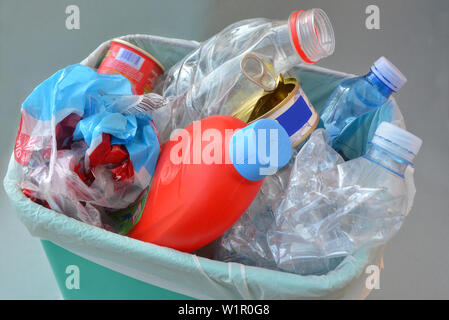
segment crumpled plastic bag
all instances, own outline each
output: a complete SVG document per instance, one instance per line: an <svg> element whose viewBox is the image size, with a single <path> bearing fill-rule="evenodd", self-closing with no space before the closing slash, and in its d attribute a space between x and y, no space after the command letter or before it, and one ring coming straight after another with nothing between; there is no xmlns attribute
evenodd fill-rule
<svg viewBox="0 0 449 320"><path fill-rule="evenodd" d="M155 168L160 149L156 128L152 120L151 112L137 112L131 108L124 97L132 94L129 81L121 75L107 75L99 74L89 67L81 65L73 65L60 70L37 87L23 103L21 114L21 122L14 151L16 163L22 173L18 182L25 194L34 201L54 210L92 225L116 232L126 234L138 220L145 200L146 192Z"/></svg>

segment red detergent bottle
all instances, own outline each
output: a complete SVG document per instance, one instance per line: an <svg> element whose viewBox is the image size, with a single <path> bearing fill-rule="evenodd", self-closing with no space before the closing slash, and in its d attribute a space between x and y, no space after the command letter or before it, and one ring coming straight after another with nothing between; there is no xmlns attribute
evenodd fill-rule
<svg viewBox="0 0 449 320"><path fill-rule="evenodd" d="M276 121L269 119L262 119L249 125L235 117L219 115L209 117L194 123L178 133L169 141L163 145L145 206L140 220L128 234L129 237L187 252L192 252L204 246L217 238L233 225L249 206L256 196L263 182L265 176L274 173L288 162L292 153L291 144L288 134Z"/></svg>

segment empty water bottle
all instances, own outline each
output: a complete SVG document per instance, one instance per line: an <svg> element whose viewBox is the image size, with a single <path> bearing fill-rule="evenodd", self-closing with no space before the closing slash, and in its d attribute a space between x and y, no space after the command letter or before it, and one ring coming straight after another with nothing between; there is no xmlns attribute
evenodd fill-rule
<svg viewBox="0 0 449 320"><path fill-rule="evenodd" d="M388 60L384 57L380 57L373 65L370 72L364 76L352 78L343 81L332 94L322 110L321 115L321 119L325 127L331 136L332 146L336 151L340 151L341 147L354 131L357 127L356 123L354 120L363 115L370 112L383 105L393 93L398 91L407 81L404 75Z"/></svg>
<svg viewBox="0 0 449 320"><path fill-rule="evenodd" d="M331 24L325 12L320 9L300 10L291 14L287 21L277 21L261 18L243 20L230 25L219 33L204 42L164 74L165 80L160 82L164 96L177 96L183 93L193 84L204 79L210 73L223 66L223 69L232 69L233 72L240 73L240 63L246 54L252 53L266 61L270 61L276 75L302 62L313 63L332 54L334 49L334 36Z"/></svg>
<svg viewBox="0 0 449 320"><path fill-rule="evenodd" d="M214 114L231 114L234 109L255 94L275 88L277 75L288 70L301 62L313 63L333 53L334 49L334 36L331 24L326 14L320 9L294 11L287 21L275 21L261 18L245 20L232 24L219 33L203 43L165 73L156 86L154 91L168 98L174 98L171 121L169 131L175 128L184 127L194 121Z"/></svg>
<svg viewBox="0 0 449 320"><path fill-rule="evenodd" d="M281 201L274 209L275 222L267 235L267 241L276 263L282 270L303 274L315 273L317 269L330 267L332 263L350 254L363 247L384 244L398 231L407 213L408 201L407 185L404 179L404 173L407 167L413 165L413 161L422 143L420 138L390 123L382 122L377 129L366 154L362 157L338 164L332 168L322 167L323 161L305 146L298 155L289 185ZM313 133L309 143L315 143L318 149L323 142L317 144L314 138L322 129Z"/></svg>

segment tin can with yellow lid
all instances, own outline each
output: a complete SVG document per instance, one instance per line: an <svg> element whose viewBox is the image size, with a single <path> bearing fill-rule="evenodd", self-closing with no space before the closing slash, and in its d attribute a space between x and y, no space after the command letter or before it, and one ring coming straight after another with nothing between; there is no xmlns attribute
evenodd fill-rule
<svg viewBox="0 0 449 320"><path fill-rule="evenodd" d="M288 133L293 147L297 146L309 136L317 126L319 120L319 116L300 86L298 79L294 78L285 78L280 74L276 79L276 86L274 90L270 91L265 90L261 93L257 93L252 96L235 109L231 115L248 123L251 123L262 118L268 118L278 121Z"/></svg>

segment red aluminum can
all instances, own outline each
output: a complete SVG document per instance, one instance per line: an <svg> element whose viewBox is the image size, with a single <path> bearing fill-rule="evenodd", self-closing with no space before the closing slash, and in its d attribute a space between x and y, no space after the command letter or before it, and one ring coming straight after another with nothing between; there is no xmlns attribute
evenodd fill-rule
<svg viewBox="0 0 449 320"><path fill-rule="evenodd" d="M133 44L120 39L113 39L110 43L110 48L98 69L97 72L103 74L121 74L124 76L131 82L134 93L140 95L146 93L151 92L157 79L164 71L163 65L149 53Z"/></svg>

